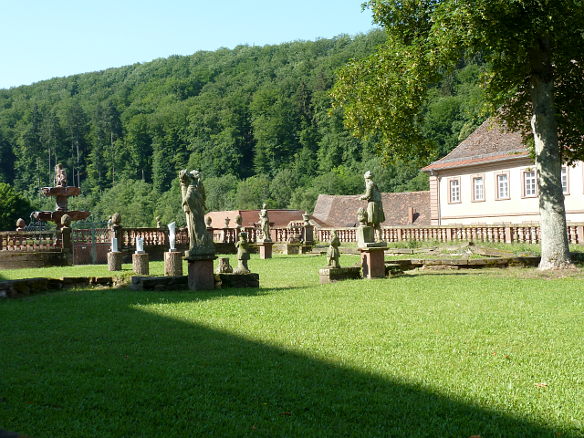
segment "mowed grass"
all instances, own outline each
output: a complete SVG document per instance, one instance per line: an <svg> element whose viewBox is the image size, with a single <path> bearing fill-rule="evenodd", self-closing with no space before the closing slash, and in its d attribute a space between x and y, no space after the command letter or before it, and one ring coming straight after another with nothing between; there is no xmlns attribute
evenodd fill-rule
<svg viewBox="0 0 584 438"><path fill-rule="evenodd" d="M0 427L36 437L179 437L202 436L329 437L346 436L373 437L584 437L584 277L580 270L563 276L524 269L476 271L413 272L398 278L319 285L317 270L326 260L320 256L277 256L269 261L253 257L249 267L260 274L261 289L235 289L206 292L136 292L125 289L60 291L0 303ZM108 275L105 266L30 271L31 276ZM359 261L355 256L341 256L344 267ZM2 271L0 276L14 278L24 271ZM162 263L151 263L152 273L162 272Z"/></svg>

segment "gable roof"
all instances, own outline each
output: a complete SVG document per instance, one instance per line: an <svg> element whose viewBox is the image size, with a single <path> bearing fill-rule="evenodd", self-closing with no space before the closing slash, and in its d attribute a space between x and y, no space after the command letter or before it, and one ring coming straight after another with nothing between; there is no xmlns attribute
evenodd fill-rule
<svg viewBox="0 0 584 438"><path fill-rule="evenodd" d="M517 132L506 131L499 123L492 118L489 118L470 135L448 154L442 158L421 169L422 171L429 172L436 170L461 167L483 163L501 161L512 159L529 157L529 152L523 142L521 134Z"/></svg>
<svg viewBox="0 0 584 438"><path fill-rule="evenodd" d="M382 202L386 220L381 224L385 226L415 225L420 226L430 225L430 191L419 191L417 192L382 193ZM321 227L354 227L357 223L357 211L359 207L367 208L367 201L359 199L360 195L326 195L322 194L318 197L311 220ZM413 223L410 219L408 208L413 208Z"/></svg>

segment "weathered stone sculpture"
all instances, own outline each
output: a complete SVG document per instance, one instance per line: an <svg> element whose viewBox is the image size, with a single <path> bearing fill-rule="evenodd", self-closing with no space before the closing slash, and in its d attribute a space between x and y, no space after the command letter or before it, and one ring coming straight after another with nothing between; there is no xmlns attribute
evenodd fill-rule
<svg viewBox="0 0 584 438"><path fill-rule="evenodd" d="M186 258L196 258L202 256L214 256L215 250L212 239L206 228L204 217L206 196L199 171L195 170L189 172L186 170L180 170L179 177L181 186L182 200L182 206L186 217L186 221L189 237L189 250L185 252Z"/></svg>
<svg viewBox="0 0 584 438"><path fill-rule="evenodd" d="M156 216L155 218L156 224L156 228L161 228L161 218L160 216Z"/></svg>
<svg viewBox="0 0 584 438"><path fill-rule="evenodd" d="M213 261L215 257L215 249L211 235L207 229L204 216L205 208L205 193L200 173L197 169L192 171L180 170L179 177L181 187L182 203L183 210L185 214L189 238L189 249L185 253L185 258L188 262L188 287L192 290L208 290L216 288L213 272Z"/></svg>
<svg viewBox="0 0 584 438"><path fill-rule="evenodd" d="M36 211L31 214L31 219L46 222L54 222L59 230L61 226L61 218L66 212L71 218L74 221L86 219L91 213L84 211L68 211L68 198L72 196L78 196L80 193L80 188L72 186L67 186L67 179L65 171L60 163L55 166L55 183L53 187L41 187L41 193L45 196L50 197L54 197L56 202L56 210L52 212L48 211Z"/></svg>
<svg viewBox="0 0 584 438"><path fill-rule="evenodd" d="M54 167L55 173L55 186L58 187L66 187L67 185L67 179L65 170L63 168L61 163L59 163Z"/></svg>
<svg viewBox="0 0 584 438"><path fill-rule="evenodd" d="M247 238L247 232L242 232L239 234L239 238L235 245L237 249L237 255L238 265L234 272L234 273L239 274L244 274L251 273L247 265L247 261L250 259L249 248L249 244Z"/></svg>
<svg viewBox="0 0 584 438"><path fill-rule="evenodd" d="M340 259L340 250L339 252L340 240L335 229L333 230L330 243L329 242L329 247L327 251L327 267L340 268L339 257Z"/></svg>
<svg viewBox="0 0 584 438"><path fill-rule="evenodd" d="M211 228L212 220L213 219L209 216L207 216L205 220L205 221L207 228Z"/></svg>
<svg viewBox="0 0 584 438"><path fill-rule="evenodd" d="M228 228L229 227L230 219L231 218L227 217L225 219L225 228Z"/></svg>
<svg viewBox="0 0 584 438"><path fill-rule="evenodd" d="M381 228L381 224L385 219L382 202L381 193L372 179L373 175L370 171L364 173L365 185L365 194L360 197L361 200L367 200L368 204L367 209L368 223L374 230L378 241L382 241Z"/></svg>
<svg viewBox="0 0 584 438"><path fill-rule="evenodd" d="M240 214L238 214L235 216L235 220L237 233L241 230L242 226L242 218Z"/></svg>
<svg viewBox="0 0 584 438"><path fill-rule="evenodd" d="M357 219L359 224L357 228L356 233L357 244L358 248L365 248L374 244L374 231L372 227L368 224L368 214L366 210L362 207L357 210Z"/></svg>
<svg viewBox="0 0 584 438"><path fill-rule="evenodd" d="M23 218L19 218L16 223L16 231L25 231L26 223Z"/></svg>
<svg viewBox="0 0 584 438"><path fill-rule="evenodd" d="M230 264L229 262L229 258L227 257L221 257L223 258L219 258L219 264L217 267L215 272L218 274L233 273L233 269Z"/></svg>
<svg viewBox="0 0 584 438"><path fill-rule="evenodd" d="M259 213L260 222L260 226L262 234L262 241L267 242L272 242L270 235L270 229L268 213L266 204L263 204L262 208Z"/></svg>
<svg viewBox="0 0 584 438"><path fill-rule="evenodd" d="M176 222L172 222L168 224L169 238L169 251L164 252L164 268L165 276L181 276L183 272L182 261L181 257L182 253L176 250Z"/></svg>
<svg viewBox="0 0 584 438"><path fill-rule="evenodd" d="M169 236L169 250L172 252L176 250L176 222L172 222L168 224Z"/></svg>

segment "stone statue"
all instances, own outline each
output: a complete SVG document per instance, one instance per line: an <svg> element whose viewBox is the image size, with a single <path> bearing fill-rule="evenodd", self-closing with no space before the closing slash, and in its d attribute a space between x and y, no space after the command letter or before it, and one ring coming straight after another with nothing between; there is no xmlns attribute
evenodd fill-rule
<svg viewBox="0 0 584 438"><path fill-rule="evenodd" d="M249 244L247 238L247 232L242 232L239 234L239 238L235 245L237 249L237 255L238 265L234 272L234 273L239 274L244 274L251 273L247 265L247 261L250 259L249 248Z"/></svg>
<svg viewBox="0 0 584 438"><path fill-rule="evenodd" d="M111 217L109 223L111 224L110 228L112 232L112 237L115 237L120 247L123 247L123 237L121 221L121 215L116 212Z"/></svg>
<svg viewBox="0 0 584 438"><path fill-rule="evenodd" d="M368 223L374 230L377 236L377 240L382 241L381 228L381 224L385 219L382 202L381 193L372 179L373 175L370 171L364 173L365 185L365 194L359 199L368 201L367 211L368 219Z"/></svg>
<svg viewBox="0 0 584 438"><path fill-rule="evenodd" d="M303 226L310 226L310 215L308 213L304 213L303 215L302 213L303 221Z"/></svg>
<svg viewBox="0 0 584 438"><path fill-rule="evenodd" d="M219 258L219 263L215 271L215 273L219 274L224 273L233 273L233 269L230 264L229 262L229 258L227 257L223 257L225 258Z"/></svg>
<svg viewBox="0 0 584 438"><path fill-rule="evenodd" d="M169 251L172 252L176 251L176 222L172 222L168 224L169 236L169 247L170 245Z"/></svg>
<svg viewBox="0 0 584 438"><path fill-rule="evenodd" d="M242 218L240 214L237 214L235 217L236 229L238 233L242 227Z"/></svg>
<svg viewBox="0 0 584 438"><path fill-rule="evenodd" d="M231 219L228 217L226 217L225 220L225 228L229 228L229 224Z"/></svg>
<svg viewBox="0 0 584 438"><path fill-rule="evenodd" d="M54 167L55 173L55 186L58 187L66 187L67 185L67 179L65 171L63 168L61 163L59 163Z"/></svg>
<svg viewBox="0 0 584 438"><path fill-rule="evenodd" d="M202 255L214 255L215 251L211 236L207 231L204 219L206 197L200 173L199 171L195 170L189 172L185 169L180 171L179 176L181 186L182 202L182 206L185 214L189 238L189 250L184 253L186 258L192 257L196 258Z"/></svg>
<svg viewBox="0 0 584 438"><path fill-rule="evenodd" d="M111 221L111 226L113 227L122 225L121 224L121 215L117 212L113 214L110 219Z"/></svg>
<svg viewBox="0 0 584 438"><path fill-rule="evenodd" d="M24 220L25 219L19 218L16 223L16 231L25 231L26 224Z"/></svg>
<svg viewBox="0 0 584 438"><path fill-rule="evenodd" d="M213 219L209 216L207 216L205 220L205 221L207 228L211 228L212 220Z"/></svg>
<svg viewBox="0 0 584 438"><path fill-rule="evenodd" d="M260 222L260 226L262 233L262 240L265 242L271 242L269 220L268 213L265 202L261 209L259 214Z"/></svg>
<svg viewBox="0 0 584 438"><path fill-rule="evenodd" d="M155 218L156 224L156 228L161 228L161 218L160 216L156 216Z"/></svg>
<svg viewBox="0 0 584 438"><path fill-rule="evenodd" d="M72 222L72 218L67 214L64 214L61 218L61 226L64 227L70 227Z"/></svg>
<svg viewBox="0 0 584 438"><path fill-rule="evenodd" d="M339 252L340 240L335 229L333 230L330 243L329 242L329 247L327 251L327 267L336 268L340 268L339 257L340 259L340 250Z"/></svg>

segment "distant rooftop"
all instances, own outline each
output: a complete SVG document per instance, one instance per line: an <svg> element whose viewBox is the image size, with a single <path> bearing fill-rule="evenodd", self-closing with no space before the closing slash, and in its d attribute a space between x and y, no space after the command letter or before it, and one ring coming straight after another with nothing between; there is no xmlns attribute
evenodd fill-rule
<svg viewBox="0 0 584 438"><path fill-rule="evenodd" d="M429 172L433 170L462 167L481 163L503 161L511 159L529 157L529 152L524 144L520 133L505 130L500 124L492 118L488 119L446 156L421 169L423 171Z"/></svg>
<svg viewBox="0 0 584 438"><path fill-rule="evenodd" d="M430 225L430 191L419 191L417 192L382 193L382 200L386 220L381 225L385 226L415 225L420 226ZM367 201L359 200L360 195L328 195L320 194L317 200L311 220L321 227L352 227L357 225L357 210L361 207L367 207ZM410 219L409 210L410 206L414 212Z"/></svg>

